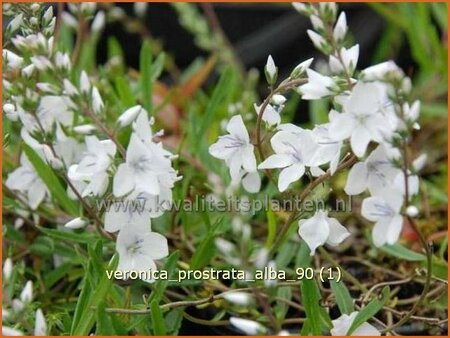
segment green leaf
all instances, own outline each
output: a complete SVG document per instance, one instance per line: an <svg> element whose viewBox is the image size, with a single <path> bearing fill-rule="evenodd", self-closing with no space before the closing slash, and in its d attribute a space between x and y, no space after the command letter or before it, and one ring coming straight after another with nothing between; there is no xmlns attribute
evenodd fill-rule
<svg viewBox="0 0 450 338"><path fill-rule="evenodd" d="M354 311L353 300L349 292L349 291L345 285L342 281L338 282L334 279L330 281L330 285L334 295L341 314L349 314L353 312Z"/></svg>
<svg viewBox="0 0 450 338"><path fill-rule="evenodd" d="M98 306L97 310L96 327L96 335L99 336L114 336L118 334L115 332L113 322L108 313L107 314L105 310L106 308L105 302L102 301Z"/></svg>
<svg viewBox="0 0 450 338"><path fill-rule="evenodd" d="M222 223L223 218L221 218L213 225L212 225L210 230L206 236L202 241L198 249L194 254L191 260L190 264L190 268L194 270L199 269L207 265L210 261L214 254L215 250L214 240L217 235L217 231Z"/></svg>
<svg viewBox="0 0 450 338"><path fill-rule="evenodd" d="M269 208L266 213L268 222L268 233L266 243L266 248L270 248L272 245L275 239L277 226L275 215L273 211Z"/></svg>
<svg viewBox="0 0 450 338"><path fill-rule="evenodd" d="M98 238L95 234L89 233L83 232L85 233L78 233L67 230L49 229L40 226L36 226L40 231L49 236L56 239L73 242L83 244L87 244L95 242Z"/></svg>
<svg viewBox="0 0 450 338"><path fill-rule="evenodd" d="M320 300L320 293L317 286L315 280L304 279L301 283L301 294L306 314L312 335L317 336L321 336L321 327L320 323L321 314L319 302Z"/></svg>
<svg viewBox="0 0 450 338"><path fill-rule="evenodd" d="M151 47L149 41L144 41L144 42L141 48L140 55L140 86L143 103L144 108L149 112L153 111L152 110L152 56Z"/></svg>
<svg viewBox="0 0 450 338"><path fill-rule="evenodd" d="M202 139L203 139L206 132L211 125L220 107L226 105L227 99L231 90L232 86L234 86L233 75L231 68L227 68L223 73L220 78L218 83L215 88L206 108L203 116L200 125L197 130L196 135ZM204 142L195 142L195 150L198 150L200 145Z"/></svg>
<svg viewBox="0 0 450 338"><path fill-rule="evenodd" d="M350 336L355 330L374 316L378 313L381 308L382 308L389 298L390 292L389 287L385 286L382 291L382 296L380 300L376 299L372 300L369 304L359 311L347 333L347 336Z"/></svg>
<svg viewBox="0 0 450 338"><path fill-rule="evenodd" d="M112 284L112 280L108 278L106 272L103 273L97 285L92 285L89 283L85 283L90 279L88 278L92 268L92 262L90 261L88 265L88 274L84 280L85 284L84 285L78 301L75 313L74 320L71 332L71 335L82 336L88 336L95 322L96 318L95 308L96 310L99 304L105 299ZM115 270L118 262L118 256L114 255L109 264L107 270Z"/></svg>
<svg viewBox="0 0 450 338"><path fill-rule="evenodd" d="M176 269L180 254L179 251L175 251L169 256L164 265L163 270L167 271L168 275L168 279L161 279L157 280L154 284L153 291L150 296L149 302L157 301L158 303L162 297L164 292L168 285L170 279L174 278L174 273Z"/></svg>
<svg viewBox="0 0 450 338"><path fill-rule="evenodd" d="M135 105L136 103L135 98L131 90L129 83L126 79L125 76L117 76L115 79L115 87L118 95L123 105L127 108Z"/></svg>
<svg viewBox="0 0 450 338"><path fill-rule="evenodd" d="M32 148L25 144L23 146L25 154L33 166L39 176L45 184L50 192L52 198L55 204L60 204L62 208L70 214L75 216L79 214L79 209L77 203L70 199L69 198L65 189L61 184L59 180L51 167L44 162L40 157Z"/></svg>
<svg viewBox="0 0 450 338"><path fill-rule="evenodd" d="M426 257L425 256L421 254L411 250L398 243L391 245L385 245L379 248L380 250L398 258L409 261L425 261Z"/></svg>
<svg viewBox="0 0 450 338"><path fill-rule="evenodd" d="M153 331L154 335L158 336L162 336L166 335L166 328L164 318L162 312L158 303L160 303L159 302L155 300L153 301L152 301L150 305L152 322L153 326Z"/></svg>
<svg viewBox="0 0 450 338"><path fill-rule="evenodd" d="M162 73L164 69L165 61L165 55L164 53L160 53L154 62L151 67L150 74L150 78L152 82L154 82L159 78Z"/></svg>

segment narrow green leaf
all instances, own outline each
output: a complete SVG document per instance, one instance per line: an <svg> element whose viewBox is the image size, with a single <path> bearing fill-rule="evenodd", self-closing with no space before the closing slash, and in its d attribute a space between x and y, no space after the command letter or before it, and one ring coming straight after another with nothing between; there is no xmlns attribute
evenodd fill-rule
<svg viewBox="0 0 450 338"><path fill-rule="evenodd" d="M349 314L353 312L354 311L353 300L349 292L349 291L343 282L343 281L338 282L334 279L330 281L330 285L333 292L335 296L337 304L342 315L343 314Z"/></svg>
<svg viewBox="0 0 450 338"><path fill-rule="evenodd" d="M39 176L45 184L50 192L51 196L55 204L60 204L63 209L72 215L78 215L79 209L76 202L70 199L69 198L66 191L57 177L52 168L43 161L40 157L32 148L25 144L23 144L24 150L27 157L33 166Z"/></svg>
<svg viewBox="0 0 450 338"><path fill-rule="evenodd" d="M152 82L156 81L160 76L162 73L164 69L165 61L165 55L164 53L160 53L154 62L151 67L150 74L150 78Z"/></svg>
<svg viewBox="0 0 450 338"><path fill-rule="evenodd" d="M269 208L266 214L268 222L268 233L266 243L266 248L270 248L272 245L275 239L277 226L275 215L273 211Z"/></svg>
<svg viewBox="0 0 450 338"><path fill-rule="evenodd" d="M301 294L306 314L312 335L320 336L322 332L321 333L320 317L321 319L319 300L320 302L320 294L315 280L304 279L301 283Z"/></svg>
<svg viewBox="0 0 450 338"><path fill-rule="evenodd" d="M389 298L390 290L387 286L382 289L382 298L373 300L358 313L353 322L347 333L347 336L350 336L357 328L377 314L380 309L382 308Z"/></svg>
<svg viewBox="0 0 450 338"><path fill-rule="evenodd" d="M202 241L198 249L194 254L191 260L190 267L192 270L199 269L207 265L213 256L215 251L214 240L217 234L217 230L220 226L222 222L223 218L221 218L212 226L210 230L206 236Z"/></svg>
<svg viewBox="0 0 450 338"><path fill-rule="evenodd" d="M425 261L426 257L425 256L421 254L411 250L398 243L391 245L385 245L379 248L380 250L398 258L409 261Z"/></svg>
<svg viewBox="0 0 450 338"><path fill-rule="evenodd" d="M118 95L123 105L127 108L135 105L136 103L135 98L131 90L129 83L124 76L117 76L115 79L115 87Z"/></svg>
<svg viewBox="0 0 450 338"><path fill-rule="evenodd" d="M86 287L88 287L86 299L83 299L83 304L81 305L77 304L77 311L82 314L78 316L77 321L70 335L83 336L88 336L95 322L96 318L95 308L96 310L99 304L105 299L111 287L112 281L108 277L105 271L97 285L91 285L85 284L82 293ZM107 269L110 270L115 270L118 262L118 257L116 254L111 260ZM88 267L92 266L90 261ZM85 281L89 280L86 276Z"/></svg>
<svg viewBox="0 0 450 338"><path fill-rule="evenodd" d="M149 302L157 301L159 303L160 299L161 299L164 292L169 283L170 279L175 277L175 272L180 255L179 251L175 251L168 257L164 265L163 270L166 270L168 274L168 279L161 279L157 280L154 284L153 291L150 296Z"/></svg>
<svg viewBox="0 0 450 338"><path fill-rule="evenodd" d="M158 303L160 303L159 302L155 300L153 301L152 301L150 305L152 322L153 326L153 331L154 335L158 336L162 336L166 335L166 328L164 318L162 312Z"/></svg>
<svg viewBox="0 0 450 338"><path fill-rule="evenodd" d="M87 244L95 242L98 238L95 234L87 233L76 233L68 230L48 229L40 226L36 226L40 231L49 236L56 239L68 241L83 244Z"/></svg>
<svg viewBox="0 0 450 338"><path fill-rule="evenodd" d="M150 43L145 40L141 48L140 55L140 86L143 103L144 108L150 113L152 109L152 55Z"/></svg>
<svg viewBox="0 0 450 338"><path fill-rule="evenodd" d="M234 84L233 77L233 73L231 68L227 68L223 73L220 78L218 83L215 88L206 108L199 127L196 133L197 137L201 137L203 139L206 132L208 128L210 128L212 122L220 106L224 106L226 103L226 99L231 91L231 88ZM196 142L196 151L203 142Z"/></svg>
<svg viewBox="0 0 450 338"><path fill-rule="evenodd" d="M115 332L113 322L108 313L107 314L105 310L106 306L104 301L100 302L97 308L96 329L96 335L99 336L114 336L118 334Z"/></svg>

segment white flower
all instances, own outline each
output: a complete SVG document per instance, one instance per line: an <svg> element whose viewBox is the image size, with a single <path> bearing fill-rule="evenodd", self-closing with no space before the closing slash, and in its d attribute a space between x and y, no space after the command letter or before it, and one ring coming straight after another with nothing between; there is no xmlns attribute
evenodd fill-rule
<svg viewBox="0 0 450 338"><path fill-rule="evenodd" d="M150 143L143 143L136 134L132 133L126 156L126 163L121 163L114 177L113 188L113 194L118 197L122 196L134 190L138 192L145 192L151 195L160 195L162 190L162 186L169 188L173 188L174 182L178 180L177 173L171 166L171 160L167 155L161 145Z"/></svg>
<svg viewBox="0 0 450 338"><path fill-rule="evenodd" d="M412 167L414 171L414 172L418 172L422 170L425 167L427 159L427 155L425 153L420 155L412 162Z"/></svg>
<svg viewBox="0 0 450 338"><path fill-rule="evenodd" d="M147 113L140 104L127 109L122 115L120 115L117 121L119 128L122 128L127 126L131 124L138 116L141 112L145 112L147 115Z"/></svg>
<svg viewBox="0 0 450 338"><path fill-rule="evenodd" d="M243 174L242 181L242 185L247 192L252 193L257 193L260 191L261 185L261 179L258 172L257 171L253 172L247 172L244 170L242 170Z"/></svg>
<svg viewBox="0 0 450 338"><path fill-rule="evenodd" d="M419 212L418 208L415 206L411 205L406 208L406 213L408 216L413 218L418 216Z"/></svg>
<svg viewBox="0 0 450 338"><path fill-rule="evenodd" d="M49 6L47 10L44 13L42 17L44 21L44 22L48 23L52 20L54 16L53 11L53 7L51 6Z"/></svg>
<svg viewBox="0 0 450 338"><path fill-rule="evenodd" d="M408 194L409 194L408 198L409 200L415 195L419 192L419 179L417 175L414 175L410 173L412 172L408 172ZM393 189L395 189L400 192L404 195L406 194L405 183L405 176L403 171L400 171L396 176L393 181Z"/></svg>
<svg viewBox="0 0 450 338"><path fill-rule="evenodd" d="M336 140L342 140L350 138L351 147L355 155L362 157L365 153L368 145L370 141L380 142L386 137L390 136L394 130L396 121L390 119L392 111L385 91L383 87L376 83L370 83L358 82L355 86L349 98L344 102L343 109L343 113L334 115L330 123L330 132Z"/></svg>
<svg viewBox="0 0 450 338"><path fill-rule="evenodd" d="M85 136L86 150L83 155L82 159L75 171L80 174L84 174L93 175L104 172L108 169L112 162L112 160L116 153L116 145L110 140L104 140L100 141L96 136Z"/></svg>
<svg viewBox="0 0 450 338"><path fill-rule="evenodd" d="M354 311L350 315L344 314L338 318L332 321L333 327L330 331L332 336L346 336L356 317L358 312ZM375 327L365 322L358 327L350 336L380 336L381 334Z"/></svg>
<svg viewBox="0 0 450 338"><path fill-rule="evenodd" d="M2 326L2 335L5 336L25 336L25 335L22 331L3 325Z"/></svg>
<svg viewBox="0 0 450 338"><path fill-rule="evenodd" d="M32 301L33 297L33 285L32 281L28 280L20 295L20 301L23 303L29 303Z"/></svg>
<svg viewBox="0 0 450 338"><path fill-rule="evenodd" d="M375 81L379 80L380 81L384 80L387 76L391 75L397 78L403 77L403 71L392 61L386 61L369 67L365 69L361 72L361 78L365 81Z"/></svg>
<svg viewBox="0 0 450 338"><path fill-rule="evenodd" d="M309 6L304 3L298 2L293 2L292 5L296 11L297 11L302 14L308 14L309 12Z"/></svg>
<svg viewBox="0 0 450 338"><path fill-rule="evenodd" d="M311 58L302 62L295 67L290 76L293 79L299 78L302 74L303 75L310 66L314 59L312 58Z"/></svg>
<svg viewBox="0 0 450 338"><path fill-rule="evenodd" d="M321 164L330 162L330 172L333 176L335 172L339 163L340 158L341 150L343 143L342 141L336 141L330 133L329 128L330 123L324 124L316 125L312 132L313 137L317 144L318 144L318 148L314 156L313 162ZM329 113L332 114L333 110Z"/></svg>
<svg viewBox="0 0 450 338"><path fill-rule="evenodd" d="M85 125L80 125L73 127L73 130L77 133L85 135L89 135L90 134L97 129L96 128L94 125L90 124L83 124Z"/></svg>
<svg viewBox="0 0 450 338"><path fill-rule="evenodd" d="M66 53L62 53L58 51L55 55L55 63L57 68L64 70L70 70L71 66L71 63L69 55Z"/></svg>
<svg viewBox="0 0 450 338"><path fill-rule="evenodd" d="M37 114L40 124L45 131L50 131L52 128L55 121L57 121L63 125L68 126L72 124L73 118L73 111L76 107L69 97L65 96L48 95L42 97L40 101L39 105L37 109ZM32 129L39 129L37 125Z"/></svg>
<svg viewBox="0 0 450 338"><path fill-rule="evenodd" d="M31 61L35 67L39 70L44 71L48 69L52 69L53 68L53 64L51 62L48 58L44 56L38 55L39 56L34 56L30 58Z"/></svg>
<svg viewBox="0 0 450 338"><path fill-rule="evenodd" d="M35 319L34 336L46 336L47 334L47 326L44 315L41 309L38 309L36 310Z"/></svg>
<svg viewBox="0 0 450 338"><path fill-rule="evenodd" d="M361 212L362 216L371 221L376 222L372 231L373 242L378 247L382 246L385 244L393 244L397 242L403 226L403 218L400 214L400 210L403 202L403 197L397 190L386 190L382 197L380 196L375 196L364 199L362 203Z"/></svg>
<svg viewBox="0 0 450 338"><path fill-rule="evenodd" d="M258 335L266 333L267 329L263 326L257 322L251 320L240 318L234 317L230 317L230 324L244 333L244 334L249 335Z"/></svg>
<svg viewBox="0 0 450 338"><path fill-rule="evenodd" d="M272 149L276 152L259 165L257 169L284 168L280 173L278 181L278 189L282 192L286 190L290 184L300 179L305 172L305 166L311 166L315 165L311 161L315 152L317 149L317 145L312 136L310 131L304 130L296 134L282 130L274 135L271 140Z"/></svg>
<svg viewBox="0 0 450 338"><path fill-rule="evenodd" d="M320 246L326 244L336 246L343 242L350 234L346 228L340 224L340 223L337 219L328 217L327 212L318 210L314 216L306 220L299 220L299 235L306 243L310 249L311 253L310 254L311 256L315 254L315 250Z"/></svg>
<svg viewBox="0 0 450 338"><path fill-rule="evenodd" d="M7 258L4 263L3 266L3 281L5 281L9 280L12 274L13 266L13 264L11 258Z"/></svg>
<svg viewBox="0 0 450 338"><path fill-rule="evenodd" d="M149 3L143 2L135 2L133 5L133 9L136 15L140 18L144 18L147 12L148 4Z"/></svg>
<svg viewBox="0 0 450 338"><path fill-rule="evenodd" d="M280 111L274 108L272 105L268 104L265 109L262 116L262 120L268 124L270 126L278 125L281 122ZM257 115L259 115L261 111L262 105L260 106L254 104L254 108L256 112Z"/></svg>
<svg viewBox="0 0 450 338"><path fill-rule="evenodd" d="M3 106L3 111L9 120L13 121L17 121L18 119L18 114L16 110L14 105L10 103L5 103Z"/></svg>
<svg viewBox="0 0 450 338"><path fill-rule="evenodd" d="M342 47L339 53L341 60L337 56L331 55L329 60L330 68L333 73L338 74L344 72L351 74L353 73L356 67L358 61L359 55L359 46L358 44L348 49Z"/></svg>
<svg viewBox="0 0 450 338"><path fill-rule="evenodd" d="M98 11L93 20L91 26L91 31L94 33L98 33L104 28L105 24L105 16L106 18L104 11Z"/></svg>
<svg viewBox="0 0 450 338"><path fill-rule="evenodd" d="M416 100L412 105L409 105L409 103L404 103L403 106L403 113L405 118L407 122L411 123L416 130L420 129L420 125L416 122L419 116L420 112L420 101ZM405 129L406 127L403 122L404 121L400 121L399 129Z"/></svg>
<svg viewBox="0 0 450 338"><path fill-rule="evenodd" d="M224 294L223 293L223 298L227 301L234 304L242 306L246 306L250 304L252 298L248 293L236 291L232 291Z"/></svg>
<svg viewBox="0 0 450 338"><path fill-rule="evenodd" d="M69 96L74 96L79 95L78 89L67 79L64 79L63 82L64 94L65 94Z"/></svg>
<svg viewBox="0 0 450 338"><path fill-rule="evenodd" d="M89 94L91 89L91 83L87 74L85 71L82 71L80 75L80 89L81 93L85 94Z"/></svg>
<svg viewBox="0 0 450 338"><path fill-rule="evenodd" d="M109 182L109 177L105 171L100 171L94 174L80 173L78 171L79 165L73 165L69 167L68 176L71 182L74 186L77 191L80 192L82 197L93 196L101 197L106 192ZM68 189L69 196L74 199L78 198L74 193L70 187Z"/></svg>
<svg viewBox="0 0 450 338"><path fill-rule="evenodd" d="M80 229L85 227L88 223L86 220L80 217L78 217L66 223L64 226L65 227L69 229Z"/></svg>
<svg viewBox="0 0 450 338"><path fill-rule="evenodd" d="M348 29L347 24L346 16L345 12L341 12L339 16L333 31L333 37L336 42L340 42L344 39Z"/></svg>
<svg viewBox="0 0 450 338"><path fill-rule="evenodd" d="M298 89L302 96L302 99L307 100L315 100L333 94L334 89L336 89L336 85L332 78L322 75L318 73L311 69L307 69L308 81L307 83L299 87Z"/></svg>
<svg viewBox="0 0 450 338"><path fill-rule="evenodd" d="M7 27L7 32L10 34L16 31L22 26L23 22L23 13L20 13L20 14L14 17L9 23Z"/></svg>
<svg viewBox="0 0 450 338"><path fill-rule="evenodd" d="M310 16L310 18L312 25L314 28L314 29L319 31L324 29L324 24L322 20L316 15L315 16L314 14Z"/></svg>
<svg viewBox="0 0 450 338"><path fill-rule="evenodd" d="M134 224L131 226L122 228L117 238L116 249L119 255L119 264L117 270L122 271L131 271L144 272L148 273L157 269L155 262L155 260L162 259L168 255L168 246L167 239L163 236L157 233L150 231L149 226L149 219L147 224L143 223ZM153 279L143 279L147 282L153 282Z"/></svg>
<svg viewBox="0 0 450 338"><path fill-rule="evenodd" d="M6 66L9 70L14 70L18 69L22 66L23 60L23 58L12 52L6 49L3 49L2 55L3 59L3 62L5 62Z"/></svg>
<svg viewBox="0 0 450 338"><path fill-rule="evenodd" d="M276 82L278 72L278 68L276 67L272 57L273 56L269 55L265 66L265 72L268 83L272 85L273 84Z"/></svg>
<svg viewBox="0 0 450 338"><path fill-rule="evenodd" d="M379 195L383 193L386 188L391 188L393 184L394 179L400 171L399 169L394 167L391 160L387 156L384 145L379 145L367 158L364 162L356 163L350 170L344 190L349 195L356 195L362 193L367 187L372 195Z"/></svg>
<svg viewBox="0 0 450 338"><path fill-rule="evenodd" d="M92 91L92 106L94 113L99 114L102 112L104 105L104 103L98 90L97 87L93 86Z"/></svg>
<svg viewBox="0 0 450 338"><path fill-rule="evenodd" d="M319 34L312 30L307 30L307 33L314 45L317 49L322 50L327 44L326 40Z"/></svg>
<svg viewBox="0 0 450 338"><path fill-rule="evenodd" d="M5 185L10 189L26 193L26 198L29 206L35 211L39 205L45 198L49 193L47 188L24 153L21 154L20 161L20 166L8 175Z"/></svg>
<svg viewBox="0 0 450 338"><path fill-rule="evenodd" d="M32 64L30 64L22 69L22 75L27 78L29 78L33 75L35 68L36 67Z"/></svg>
<svg viewBox="0 0 450 338"><path fill-rule="evenodd" d="M232 180L237 180L239 177L241 168L245 169L248 172L256 172L256 159L254 153L254 148L250 141L249 135L247 130L240 115L236 115L231 118L227 126L228 135L220 136L218 141L209 147L209 153L215 157L224 160L230 169L230 173Z"/></svg>
<svg viewBox="0 0 450 338"><path fill-rule="evenodd" d="M162 215L165 211L170 209L172 201L172 190L164 186L161 186L162 188L160 195L151 195L141 192L133 192L124 199L119 201L115 201L110 205L106 205L105 218L105 230L109 232L115 232L119 231L124 227L132 226L133 223L139 222L139 219L143 218L147 220L151 218L156 218Z"/></svg>

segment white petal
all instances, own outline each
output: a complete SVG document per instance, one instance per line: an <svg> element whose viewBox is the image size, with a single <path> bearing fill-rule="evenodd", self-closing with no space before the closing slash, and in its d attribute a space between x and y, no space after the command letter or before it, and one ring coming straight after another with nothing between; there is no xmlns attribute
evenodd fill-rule
<svg viewBox="0 0 450 338"><path fill-rule="evenodd" d="M333 114L333 118L330 123L329 132L332 138L338 140L343 140L351 136L355 126L355 121L350 114L346 113Z"/></svg>
<svg viewBox="0 0 450 338"><path fill-rule="evenodd" d="M256 193L260 191L261 185L261 180L259 175L258 172L251 172L244 176L242 180L242 184L245 190L250 193Z"/></svg>
<svg viewBox="0 0 450 338"><path fill-rule="evenodd" d="M118 169L114 177L113 184L113 192L114 196L119 197L124 195L130 192L134 189L135 185L134 175L133 171L129 168L127 164L123 163L124 164L119 165Z"/></svg>
<svg viewBox="0 0 450 338"><path fill-rule="evenodd" d="M145 251L153 260L161 259L169 255L167 239L160 234L153 232L149 232L143 236L144 241L145 245Z"/></svg>
<svg viewBox="0 0 450 338"><path fill-rule="evenodd" d="M47 332L47 326L44 315L41 309L37 309L35 317L35 321L34 336L46 336Z"/></svg>
<svg viewBox="0 0 450 338"><path fill-rule="evenodd" d="M336 246L343 242L346 238L350 236L350 234L348 230L342 225L340 223L337 219L333 218L328 218L329 231L330 231L327 241L327 244L334 246Z"/></svg>
<svg viewBox="0 0 450 338"><path fill-rule="evenodd" d="M311 253L310 254L311 256L315 254L316 248L324 244L327 240L329 236L330 232L329 226L323 212L316 212L316 214L311 218L307 220L299 220L299 233L300 237L304 240L310 249Z"/></svg>
<svg viewBox="0 0 450 338"><path fill-rule="evenodd" d="M293 157L288 155L282 154L274 154L269 157L264 161L260 164L258 165L258 169L263 169L280 168L284 168L293 164Z"/></svg>
<svg viewBox="0 0 450 338"><path fill-rule="evenodd" d="M240 115L235 115L229 121L226 130L232 135L237 137L247 143L249 143L249 136L248 132Z"/></svg>
<svg viewBox="0 0 450 338"><path fill-rule="evenodd" d="M254 153L254 149L253 145L249 144L244 150L243 148L242 157L242 165L244 169L248 172L252 172L256 171L256 159Z"/></svg>
<svg viewBox="0 0 450 338"><path fill-rule="evenodd" d="M370 135L367 129L365 128L360 127L356 127L353 131L350 142L351 143L351 147L353 151L356 156L360 157L364 156L365 153L368 145L370 141Z"/></svg>
<svg viewBox="0 0 450 338"><path fill-rule="evenodd" d="M384 216L380 213L380 207L383 208L387 207L387 204L385 200L381 197L376 196L372 196L367 198L363 200L361 208L361 213L363 217L370 221L377 221L381 218Z"/></svg>
<svg viewBox="0 0 450 338"><path fill-rule="evenodd" d="M344 189L347 195L357 195L361 193L366 189L367 185L368 173L367 169L366 164L362 162L357 162L351 169L348 176L345 188Z"/></svg>
<svg viewBox="0 0 450 338"><path fill-rule="evenodd" d="M373 326L368 323L362 323L352 334L352 336L381 336L381 333Z"/></svg>
<svg viewBox="0 0 450 338"><path fill-rule="evenodd" d="M281 171L279 176L278 183L278 188L280 192L282 192L286 190L291 183L296 181L300 179L303 175L305 171L305 167L303 165L299 164L294 164L288 167L287 167Z"/></svg>

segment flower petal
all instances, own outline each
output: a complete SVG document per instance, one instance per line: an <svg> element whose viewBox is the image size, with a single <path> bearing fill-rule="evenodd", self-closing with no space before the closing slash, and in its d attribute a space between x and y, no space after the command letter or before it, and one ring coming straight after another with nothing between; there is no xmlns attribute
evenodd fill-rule
<svg viewBox="0 0 450 338"><path fill-rule="evenodd" d="M303 175L305 171L305 167L301 164L294 164L282 170L279 176L278 181L278 188L280 192L282 192L286 190L291 183L296 181L300 179Z"/></svg>
<svg viewBox="0 0 450 338"><path fill-rule="evenodd" d="M290 156L285 154L273 154L260 164L259 163L258 169L263 169L280 168L284 168L293 164L293 157Z"/></svg>
<svg viewBox="0 0 450 338"><path fill-rule="evenodd" d="M333 218L328 218L329 232L330 232L327 240L327 244L334 246L336 246L343 242L346 238L350 236L350 233L337 219Z"/></svg>
<svg viewBox="0 0 450 338"><path fill-rule="evenodd" d="M113 182L113 192L114 196L119 197L124 195L132 191L135 186L134 175L132 171L125 162L124 164L119 165L118 169L114 177Z"/></svg>
<svg viewBox="0 0 450 338"><path fill-rule="evenodd" d="M368 145L370 141L370 135L367 129L363 127L357 125L354 129L350 139L351 147L356 156L360 157L364 156L365 153Z"/></svg>
<svg viewBox="0 0 450 338"><path fill-rule="evenodd" d="M366 163L360 162L354 165L351 169L348 176L345 188L344 189L347 195L357 195L361 193L366 189L367 183L367 177L368 173Z"/></svg>
<svg viewBox="0 0 450 338"><path fill-rule="evenodd" d="M314 255L316 248L324 244L327 240L329 236L330 232L329 226L327 221L325 217L322 212L317 212L312 218L305 220L299 220L299 233L300 237L304 240L310 249L311 252L310 255Z"/></svg>

